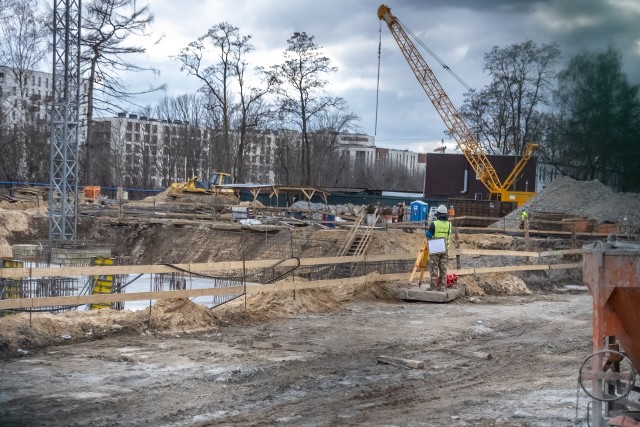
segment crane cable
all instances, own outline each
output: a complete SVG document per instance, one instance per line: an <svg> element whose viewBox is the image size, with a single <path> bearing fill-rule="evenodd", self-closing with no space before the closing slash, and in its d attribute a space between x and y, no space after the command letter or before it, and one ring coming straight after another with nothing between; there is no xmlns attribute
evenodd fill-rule
<svg viewBox="0 0 640 427"><path fill-rule="evenodd" d="M473 90L452 70L423 42L409 29L397 18L396 19L399 25L413 38L415 42L419 45L427 52L446 70L463 86L469 91L472 92Z"/></svg>
<svg viewBox="0 0 640 427"><path fill-rule="evenodd" d="M447 65L423 42L408 28L396 17L398 24L412 37L414 41L428 53L446 70L465 88L467 89L472 96L475 92L471 87L467 85L465 81L459 76ZM381 57L382 26L382 21L380 21L379 30L378 61L376 95L374 135L375 137L377 134L378 110L379 108L379 87L380 79Z"/></svg>
<svg viewBox="0 0 640 427"><path fill-rule="evenodd" d="M381 43L382 25L382 21L380 21L379 30L379 34L378 57L377 81L376 92L376 98L375 117L374 132L374 136L378 135L377 134L378 109L379 95L380 70L381 62Z"/></svg>

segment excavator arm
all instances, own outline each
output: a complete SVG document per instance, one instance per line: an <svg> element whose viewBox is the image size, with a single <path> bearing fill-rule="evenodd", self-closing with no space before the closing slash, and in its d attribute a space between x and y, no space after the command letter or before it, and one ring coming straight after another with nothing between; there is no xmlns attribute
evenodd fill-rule
<svg viewBox="0 0 640 427"><path fill-rule="evenodd" d="M451 135L480 180L486 187L492 196L502 197L506 190L515 180L537 147L535 144L528 144L523 157L504 183L501 183L496 171L460 114L454 106L432 71L397 18L391 12L390 8L384 4L379 7L377 12L379 19L385 22L405 57L417 79L437 111Z"/></svg>

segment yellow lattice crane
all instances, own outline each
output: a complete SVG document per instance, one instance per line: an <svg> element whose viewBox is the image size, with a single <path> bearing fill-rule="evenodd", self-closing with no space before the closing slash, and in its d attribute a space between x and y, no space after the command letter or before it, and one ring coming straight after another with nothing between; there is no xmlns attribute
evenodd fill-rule
<svg viewBox="0 0 640 427"><path fill-rule="evenodd" d="M401 23L391 12L390 8L384 4L378 7L378 17L386 23L416 77L442 119L451 135L480 180L488 189L491 197L505 201L515 201L520 206L536 193L509 190L522 170L537 148L537 144L527 143L523 155L505 181L501 182L494 167L491 163L462 117L449 98L436 78L433 72L412 41Z"/></svg>

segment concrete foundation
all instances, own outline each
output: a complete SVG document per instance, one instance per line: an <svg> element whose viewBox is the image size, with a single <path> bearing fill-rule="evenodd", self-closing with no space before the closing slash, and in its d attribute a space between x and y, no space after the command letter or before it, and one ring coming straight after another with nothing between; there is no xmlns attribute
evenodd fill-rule
<svg viewBox="0 0 640 427"><path fill-rule="evenodd" d="M439 291L421 287L413 286L409 288L397 289L395 292L395 296L400 299L412 301L417 301L439 303L446 303L465 295L465 289L461 287L452 287Z"/></svg>

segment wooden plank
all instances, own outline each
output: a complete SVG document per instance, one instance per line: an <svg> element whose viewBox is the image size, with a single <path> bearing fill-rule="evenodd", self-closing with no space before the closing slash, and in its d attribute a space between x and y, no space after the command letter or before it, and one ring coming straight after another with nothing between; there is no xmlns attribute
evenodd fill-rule
<svg viewBox="0 0 640 427"><path fill-rule="evenodd" d="M539 253L540 258L541 257L554 256L559 256L575 254L582 254L584 250L580 249L567 249L565 250L559 250L543 252Z"/></svg>
<svg viewBox="0 0 640 427"><path fill-rule="evenodd" d="M0 279L9 278L14 279L28 277L73 277L82 276L105 275L148 274L172 273L181 269L187 272L197 273L202 272L217 272L234 270L267 268L280 262L279 266L286 267L292 267L296 265L296 259L289 259L284 261L272 259L273 260L251 260L244 263L240 261L233 261L210 263L189 263L169 265L102 266L69 267L53 268L24 268L0 269ZM376 262L398 260L413 260L414 256L410 254L396 254L388 255L382 254L369 256L308 258L300 259L300 266L304 267L322 265L327 265L358 262ZM487 250L462 249L462 254L470 255L513 256L524 256L535 257L582 253L579 249L547 252L542 255L534 252ZM531 269L535 270L544 269L537 266L523 266L523 270ZM452 251L451 256L455 256L456 252Z"/></svg>
<svg viewBox="0 0 640 427"><path fill-rule="evenodd" d="M227 295L244 293L251 294L266 292L274 292L294 290L314 289L335 286L364 284L372 280L366 276L360 276L352 278L306 282L288 282L265 285L253 285L218 288L209 288L185 290L145 292L114 294L32 298L27 298L0 300L0 309L11 309L71 305L78 305L104 303L123 301L154 300L173 298L190 298L200 296ZM376 278L384 281L403 280L407 278L408 272L376 276Z"/></svg>
<svg viewBox="0 0 640 427"><path fill-rule="evenodd" d="M365 284L372 280L365 275L359 277L306 282L288 282L265 285L250 285L245 288L240 286L221 288L210 288L186 290L112 294L38 298L27 298L0 300L0 309L11 309L69 305L78 305L117 302L118 301L155 300L171 298L188 298L202 296L241 294L246 288L246 293L251 294L263 292L273 292L291 290L314 289L335 286ZM541 265L503 266L499 267L471 268L449 271L458 275L479 274L518 271L573 269L582 268L582 262L577 263ZM409 272L375 276L376 280L388 281L395 280L408 280ZM10 271L21 270L19 269L0 269Z"/></svg>
<svg viewBox="0 0 640 427"><path fill-rule="evenodd" d="M551 270L570 269L578 269L583 267L583 262L579 262L577 263L557 264L553 264L549 265L549 269Z"/></svg>
<svg viewBox="0 0 640 427"><path fill-rule="evenodd" d="M480 255L503 256L510 256L535 257L535 258L539 257L539 253L535 252L502 250L476 249L461 248L463 249L455 249L449 252L449 259L457 255Z"/></svg>
<svg viewBox="0 0 640 427"><path fill-rule="evenodd" d="M382 355L377 357L377 362L380 364L386 364L401 367L413 369L424 369L424 361L406 359Z"/></svg>
<svg viewBox="0 0 640 427"><path fill-rule="evenodd" d="M16 309L55 306L93 304L130 301L149 300L156 300L174 298L189 298L201 296L240 294L244 292L244 286L233 286L235 287L213 288L209 288L186 290L143 292L130 293L70 296L59 297L25 298L0 300L0 309Z"/></svg>
<svg viewBox="0 0 640 427"><path fill-rule="evenodd" d="M502 272L527 271L548 270L550 266L546 265L520 265L516 266L509 266L491 267L487 267L475 268L475 274L497 273Z"/></svg>
<svg viewBox="0 0 640 427"><path fill-rule="evenodd" d="M518 265L494 267L471 268L461 269L452 269L448 271L459 276L473 274L501 273L517 271L541 271L550 270L573 269L577 269L582 268L582 262L577 263L559 264L529 265Z"/></svg>
<svg viewBox="0 0 640 427"><path fill-rule="evenodd" d="M146 274L173 273L177 271L176 268L195 273L202 272L211 272L247 269L254 269L267 268L277 263L283 267L292 267L297 265L297 260L289 259L284 261L274 259L270 260L251 260L244 263L240 261L233 261L210 263L190 263L167 265L102 266L67 267L53 268L28 268L0 269L0 278L45 277L67 277L101 275ZM396 260L413 260L413 254L396 254L388 255L382 254L370 256L338 257L306 258L300 259L300 267L330 264L337 264L357 262L374 262Z"/></svg>
<svg viewBox="0 0 640 427"><path fill-rule="evenodd" d="M299 344L283 343L264 341L253 341L252 346L254 348L260 349L283 350L288 351L311 352L324 352L324 348L318 346Z"/></svg>

